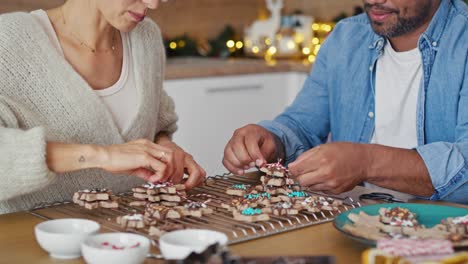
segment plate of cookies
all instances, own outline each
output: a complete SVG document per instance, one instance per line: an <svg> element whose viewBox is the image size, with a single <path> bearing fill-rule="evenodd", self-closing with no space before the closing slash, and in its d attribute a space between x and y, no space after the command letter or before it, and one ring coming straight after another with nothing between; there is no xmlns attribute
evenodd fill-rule
<svg viewBox="0 0 468 264"><path fill-rule="evenodd" d="M447 240L451 241L454 247L468 247L468 209L457 207L441 205L425 204L399 203L389 203L387 204L376 204L359 207L342 213L337 216L334 221L334 225L339 231L353 239L370 246L375 246L377 241L388 239L434 239Z"/></svg>

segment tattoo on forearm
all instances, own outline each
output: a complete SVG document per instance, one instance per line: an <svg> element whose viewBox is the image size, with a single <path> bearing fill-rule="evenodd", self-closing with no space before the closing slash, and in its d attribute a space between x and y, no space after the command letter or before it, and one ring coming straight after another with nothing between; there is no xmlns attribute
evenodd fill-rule
<svg viewBox="0 0 468 264"><path fill-rule="evenodd" d="M84 163L86 161L84 156L82 156L84 155L80 156L79 161L79 163Z"/></svg>

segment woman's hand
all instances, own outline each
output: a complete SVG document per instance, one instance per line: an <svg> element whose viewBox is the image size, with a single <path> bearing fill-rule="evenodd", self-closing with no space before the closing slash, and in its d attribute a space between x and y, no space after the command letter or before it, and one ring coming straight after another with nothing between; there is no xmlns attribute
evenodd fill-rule
<svg viewBox="0 0 468 264"><path fill-rule="evenodd" d="M204 170L193 160L192 156L187 153L177 145L169 140L159 140L158 144L145 139L141 139L123 144L109 146L105 147L106 157L102 169L115 173L123 173L139 177L149 182L168 181L175 183L180 183L183 178L185 169L190 176L186 184L187 188L192 188L203 182L206 174Z"/></svg>
<svg viewBox="0 0 468 264"><path fill-rule="evenodd" d="M175 183L181 183L185 171L189 174L189 178L186 183L186 188L192 188L204 181L206 173L193 159L193 157L187 153L165 136L162 136L157 139L157 143L145 139L141 139L122 144L118 144L106 146L99 145L69 144L54 142L48 142L46 156L49 169L57 173L63 173L82 169L95 168L100 168L110 172L137 176L149 182L166 181L171 181Z"/></svg>
<svg viewBox="0 0 468 264"><path fill-rule="evenodd" d="M182 180L185 173L189 175L188 179L185 184L188 189L190 189L202 183L205 179L206 173L204 169L196 162L190 154L186 152L176 144L170 140L167 136L157 137L157 144L172 150L173 156L173 161L175 168L174 173L167 177L163 177L158 181L166 181L170 180L175 183L180 183Z"/></svg>
<svg viewBox="0 0 468 264"><path fill-rule="evenodd" d="M175 158L172 149L154 143L145 139L139 139L128 143L106 146L102 146L101 157L98 168L99 167L109 172L133 175L141 178L149 182L155 182L161 179L166 179L175 173L177 164L174 163Z"/></svg>

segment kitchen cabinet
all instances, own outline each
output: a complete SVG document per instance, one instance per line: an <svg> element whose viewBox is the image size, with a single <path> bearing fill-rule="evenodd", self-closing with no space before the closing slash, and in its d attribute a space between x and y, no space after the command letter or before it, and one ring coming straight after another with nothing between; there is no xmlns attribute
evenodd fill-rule
<svg viewBox="0 0 468 264"><path fill-rule="evenodd" d="M280 113L291 103L302 86L307 74L299 72L287 72L285 73L271 73L202 78L168 80L164 82L165 89L175 102L176 106L176 111L179 117L178 130L174 136L174 141L195 157L196 161L206 169L208 175L222 174L227 171L222 164L224 147L236 129L250 123L256 123L262 120L271 119Z"/></svg>

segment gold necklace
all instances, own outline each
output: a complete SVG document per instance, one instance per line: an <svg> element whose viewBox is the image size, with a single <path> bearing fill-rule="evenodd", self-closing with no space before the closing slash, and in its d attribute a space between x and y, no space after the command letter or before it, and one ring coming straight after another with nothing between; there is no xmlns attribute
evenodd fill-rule
<svg viewBox="0 0 468 264"><path fill-rule="evenodd" d="M70 30L71 36L81 45L79 46L83 46L88 49L93 53L99 52L103 52L106 53L110 51L114 52L115 50L115 28L113 28L112 42L111 49L99 50L89 45L78 37L74 32ZM63 23L66 27L66 22L63 9L63 6L61 6L60 9Z"/></svg>

